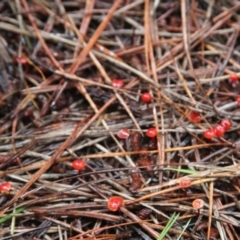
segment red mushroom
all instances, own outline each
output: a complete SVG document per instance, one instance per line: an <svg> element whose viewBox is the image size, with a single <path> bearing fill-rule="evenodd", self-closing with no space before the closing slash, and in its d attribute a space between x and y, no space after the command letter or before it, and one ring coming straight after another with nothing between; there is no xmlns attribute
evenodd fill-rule
<svg viewBox="0 0 240 240"><path fill-rule="evenodd" d="M183 189L185 197L186 197L187 193L187 189L191 184L190 178L189 180L187 177L183 179L179 182L179 186Z"/></svg>
<svg viewBox="0 0 240 240"><path fill-rule="evenodd" d="M112 82L112 86L116 88L122 88L124 84L122 80L118 79L114 79Z"/></svg>
<svg viewBox="0 0 240 240"><path fill-rule="evenodd" d="M228 119L222 119L219 124L225 129L225 131L229 130L231 128L232 124L230 120Z"/></svg>
<svg viewBox="0 0 240 240"><path fill-rule="evenodd" d="M130 132L129 129L125 128L122 129L117 132L117 136L121 139L126 139L130 136Z"/></svg>
<svg viewBox="0 0 240 240"><path fill-rule="evenodd" d="M146 136L150 138L152 138L156 137L157 133L157 132L156 128L148 128L147 133L146 131Z"/></svg>
<svg viewBox="0 0 240 240"><path fill-rule="evenodd" d="M116 196L112 196L114 197L109 198L108 202L108 206L109 210L114 211L120 210L119 209L123 204L124 206L124 201L122 197Z"/></svg>
<svg viewBox="0 0 240 240"><path fill-rule="evenodd" d="M204 137L207 139L214 139L212 138L216 137L214 129L209 129L204 132Z"/></svg>
<svg viewBox="0 0 240 240"><path fill-rule="evenodd" d="M72 162L72 167L76 170L80 171L84 169L86 165L86 164L83 160L79 159L77 159Z"/></svg>
<svg viewBox="0 0 240 240"><path fill-rule="evenodd" d="M189 115L189 119L190 118L192 122L196 123L200 122L202 118L201 119L201 115L197 112L191 111Z"/></svg>
<svg viewBox="0 0 240 240"><path fill-rule="evenodd" d="M200 212L201 207L202 209L204 205L204 201L201 199L195 199L192 203L193 208L198 210L198 216Z"/></svg>
<svg viewBox="0 0 240 240"><path fill-rule="evenodd" d="M145 103L147 104L151 102L152 98L152 96L149 92L145 92L141 94L141 100Z"/></svg>
<svg viewBox="0 0 240 240"><path fill-rule="evenodd" d="M237 74L236 73L232 73L229 78L230 82L233 83L237 82L238 80L239 79Z"/></svg>
<svg viewBox="0 0 240 240"><path fill-rule="evenodd" d="M214 129L216 137L222 137L224 135L225 131L224 127L222 125L218 124L218 125L214 127Z"/></svg>
<svg viewBox="0 0 240 240"><path fill-rule="evenodd" d="M10 191L12 186L10 182L4 182L0 184L0 192L5 193L9 193L9 191Z"/></svg>

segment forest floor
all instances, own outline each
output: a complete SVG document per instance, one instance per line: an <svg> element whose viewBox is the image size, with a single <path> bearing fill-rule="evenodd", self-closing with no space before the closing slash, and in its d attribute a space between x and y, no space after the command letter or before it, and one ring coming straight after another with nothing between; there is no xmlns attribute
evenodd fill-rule
<svg viewBox="0 0 240 240"><path fill-rule="evenodd" d="M109 240L113 239L148 240L154 239L181 240L193 239L230 240L240 239L240 66L240 2L236 0L170 0L94 0L90 1L78 0L20 0L10 1L2 0L0 4L0 198L0 239L70 240L85 239Z"/></svg>

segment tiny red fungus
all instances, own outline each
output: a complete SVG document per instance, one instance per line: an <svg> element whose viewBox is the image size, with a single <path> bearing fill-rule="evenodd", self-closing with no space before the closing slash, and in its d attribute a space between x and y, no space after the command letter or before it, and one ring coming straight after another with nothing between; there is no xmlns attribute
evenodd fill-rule
<svg viewBox="0 0 240 240"><path fill-rule="evenodd" d="M148 103L151 102L152 98L151 94L149 92L145 92L141 94L141 99L144 103Z"/></svg>
<svg viewBox="0 0 240 240"><path fill-rule="evenodd" d="M214 129L209 129L204 132L204 137L207 139L211 139L215 137L216 137Z"/></svg>
<svg viewBox="0 0 240 240"><path fill-rule="evenodd" d="M197 209L201 209L204 205L204 201L201 199L195 199L192 203L193 208Z"/></svg>
<svg viewBox="0 0 240 240"><path fill-rule="evenodd" d="M117 136L121 139L126 139L130 136L130 132L129 129L125 128L122 129L117 132Z"/></svg>
<svg viewBox="0 0 240 240"><path fill-rule="evenodd" d="M184 193L185 198L187 195L187 188L191 186L191 182L190 179L188 179L187 177L183 179L179 182L179 186L183 189Z"/></svg>
<svg viewBox="0 0 240 240"><path fill-rule="evenodd" d="M122 197L116 196L112 196L114 197L110 197L108 201L108 206L109 210L114 211L120 210L119 209L120 207L124 205L124 201Z"/></svg>
<svg viewBox="0 0 240 240"><path fill-rule="evenodd" d="M239 79L237 74L236 73L232 73L234 74L231 74L229 78L231 83L234 83L238 81L238 79Z"/></svg>
<svg viewBox="0 0 240 240"><path fill-rule="evenodd" d="M239 105L240 104L240 96L236 98L236 101Z"/></svg>
<svg viewBox="0 0 240 240"><path fill-rule="evenodd" d="M116 88L122 88L124 84L122 80L118 79L114 79L112 82L112 86Z"/></svg>
<svg viewBox="0 0 240 240"><path fill-rule="evenodd" d="M85 168L86 164L83 160L79 159L77 159L72 162L72 166L75 170L79 170L79 171Z"/></svg>
<svg viewBox="0 0 240 240"><path fill-rule="evenodd" d="M198 210L198 216L200 212L201 207L202 209L204 205L204 201L201 199L195 199L192 203L193 208Z"/></svg>
<svg viewBox="0 0 240 240"><path fill-rule="evenodd" d="M189 119L190 118L192 122L197 123L201 121L201 115L197 112L191 111L189 115Z"/></svg>
<svg viewBox="0 0 240 240"><path fill-rule="evenodd" d="M16 57L16 61L21 64L26 64L27 62L26 58L22 57Z"/></svg>
<svg viewBox="0 0 240 240"><path fill-rule="evenodd" d="M147 133L146 131L146 136L150 138L154 138L157 134L157 132L156 128L148 128Z"/></svg>
<svg viewBox="0 0 240 240"><path fill-rule="evenodd" d="M191 185L191 181L187 178L182 179L179 183L179 186L182 188L187 188Z"/></svg>
<svg viewBox="0 0 240 240"><path fill-rule="evenodd" d="M10 182L4 182L0 184L0 192L4 193L8 193L11 189L12 186Z"/></svg>
<svg viewBox="0 0 240 240"><path fill-rule="evenodd" d="M224 135L225 131L225 129L222 125L218 124L218 125L214 127L214 130L216 137L222 137Z"/></svg>
<svg viewBox="0 0 240 240"><path fill-rule="evenodd" d="M223 127L225 131L229 130L231 128L232 124L230 120L228 119L222 119L219 124Z"/></svg>

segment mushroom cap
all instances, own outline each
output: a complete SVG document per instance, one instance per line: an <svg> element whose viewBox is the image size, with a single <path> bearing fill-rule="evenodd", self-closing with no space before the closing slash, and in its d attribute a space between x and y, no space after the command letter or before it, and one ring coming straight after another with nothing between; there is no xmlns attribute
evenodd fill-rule
<svg viewBox="0 0 240 240"><path fill-rule="evenodd" d="M122 129L117 132L117 136L121 139L126 139L130 136L130 132L129 129L125 128Z"/></svg>
<svg viewBox="0 0 240 240"><path fill-rule="evenodd" d="M204 201L201 199L195 199L192 203L193 208L197 209L201 209L204 205Z"/></svg>
<svg viewBox="0 0 240 240"><path fill-rule="evenodd" d="M124 82L120 79L114 79L112 82L112 86L116 88L122 88L124 84Z"/></svg>
<svg viewBox="0 0 240 240"><path fill-rule="evenodd" d="M10 191L12 186L10 182L4 182L0 184L0 192L7 193Z"/></svg>
<svg viewBox="0 0 240 240"><path fill-rule="evenodd" d="M147 103L151 102L152 98L152 96L149 92L145 92L141 94L141 100L146 103Z"/></svg>
<svg viewBox="0 0 240 240"><path fill-rule="evenodd" d="M79 159L77 159L72 162L72 167L76 170L81 170L85 168L86 164L83 160Z"/></svg>
<svg viewBox="0 0 240 240"><path fill-rule="evenodd" d="M179 186L182 188L188 188L191 184L191 183L190 179L186 178L182 179L179 183Z"/></svg>
<svg viewBox="0 0 240 240"><path fill-rule="evenodd" d="M150 138L154 138L157 134L157 132L156 128L151 128L153 127L149 128L148 129L146 133L146 136Z"/></svg>
<svg viewBox="0 0 240 240"><path fill-rule="evenodd" d="M113 211L117 211L124 203L124 201L122 197L116 196L112 196L114 197L110 197L108 201L108 206L109 210Z"/></svg>

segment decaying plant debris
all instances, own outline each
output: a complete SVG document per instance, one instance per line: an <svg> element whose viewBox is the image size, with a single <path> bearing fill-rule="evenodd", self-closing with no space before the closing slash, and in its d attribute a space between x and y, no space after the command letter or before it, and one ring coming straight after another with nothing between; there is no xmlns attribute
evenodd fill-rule
<svg viewBox="0 0 240 240"><path fill-rule="evenodd" d="M240 183L239 179L240 135L239 125L240 115L240 37L239 30L240 2L235 0L211 0L207 1L193 0L128 0L104 1L58 0L54 1L34 0L22 0L8 1L2 0L0 5L0 184L10 182L10 191L0 187L0 239L147 239L239 239L240 217ZM204 138L204 132L217 126L223 118L230 120L232 125L223 135L209 139ZM107 201L112 195L124 198L124 205L114 212L108 209ZM72 161L82 158L86 166L82 171L73 170ZM152 97L151 103L144 103L140 97L143 92L149 92ZM195 199L203 199L204 205L199 211L191 205ZM116 134L122 129L128 129L131 135L123 140ZM152 138L145 136L149 127L157 128L157 136ZM187 177L190 181L190 186L182 189L179 183ZM114 79L122 80L124 85L119 88L111 86ZM198 116L197 121L190 116ZM231 80L234 73L236 80Z"/></svg>

